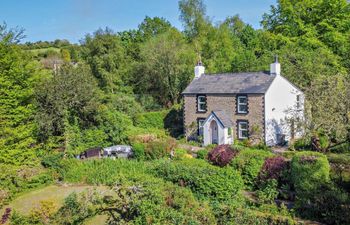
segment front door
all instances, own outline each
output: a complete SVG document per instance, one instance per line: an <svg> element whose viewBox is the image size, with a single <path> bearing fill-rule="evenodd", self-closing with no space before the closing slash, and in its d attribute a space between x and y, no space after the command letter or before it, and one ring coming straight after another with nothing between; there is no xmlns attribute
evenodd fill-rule
<svg viewBox="0 0 350 225"><path fill-rule="evenodd" d="M210 125L211 135L211 143L214 144L218 144L218 126L216 121L214 120L212 120Z"/></svg>

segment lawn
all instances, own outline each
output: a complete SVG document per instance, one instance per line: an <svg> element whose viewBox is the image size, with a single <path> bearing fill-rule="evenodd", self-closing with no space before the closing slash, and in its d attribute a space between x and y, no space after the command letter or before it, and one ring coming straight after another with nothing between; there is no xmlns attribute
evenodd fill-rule
<svg viewBox="0 0 350 225"><path fill-rule="evenodd" d="M24 194L20 196L14 200L8 205L3 207L0 211L1 216L4 212L4 209L9 207L23 214L27 215L31 209L39 205L40 201L47 200L51 200L55 202L59 205L62 205L63 201L67 196L73 192L79 193L89 189L96 189L102 192L107 192L109 191L108 187L104 186L99 186L77 185L70 185L64 186L52 185L44 188L31 191ZM92 224L99 224L95 221L101 221L101 218L93 218L95 222Z"/></svg>

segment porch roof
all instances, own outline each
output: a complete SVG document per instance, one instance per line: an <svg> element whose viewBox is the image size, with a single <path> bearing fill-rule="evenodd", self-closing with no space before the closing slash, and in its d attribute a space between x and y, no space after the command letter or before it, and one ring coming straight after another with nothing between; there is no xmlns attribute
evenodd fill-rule
<svg viewBox="0 0 350 225"><path fill-rule="evenodd" d="M229 116L227 115L226 111L222 110L215 110L213 111L212 111L210 115L207 118L205 122L206 123L208 119L209 119L211 115L215 116L219 122L224 126L222 127L233 127L233 123Z"/></svg>

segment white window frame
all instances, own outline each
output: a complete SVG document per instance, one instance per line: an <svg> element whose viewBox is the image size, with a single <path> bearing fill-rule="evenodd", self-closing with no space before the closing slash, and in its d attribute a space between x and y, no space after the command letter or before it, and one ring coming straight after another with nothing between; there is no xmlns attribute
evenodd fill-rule
<svg viewBox="0 0 350 225"><path fill-rule="evenodd" d="M204 135L204 123L206 119L199 119L197 120L198 122L198 134L199 136Z"/></svg>
<svg viewBox="0 0 350 225"><path fill-rule="evenodd" d="M204 105L205 107L206 108L206 97L205 95L198 95L197 98L197 111L200 112L206 112L206 110L207 109L202 110L204 109L200 109L202 108L199 106Z"/></svg>
<svg viewBox="0 0 350 225"><path fill-rule="evenodd" d="M248 97L246 96L241 95L243 96L238 96L237 99L237 112L240 113L244 113L244 114L248 112ZM246 106L247 110L246 111L242 111L240 110L240 106ZM240 100L241 99L245 99L246 101L245 103L241 103Z"/></svg>
<svg viewBox="0 0 350 225"><path fill-rule="evenodd" d="M248 121L239 121L238 124L238 138L241 139L248 139L249 135L249 126ZM242 132L243 131L247 131L247 137L243 137ZM247 129L246 127L246 129L242 129L241 125L243 124L246 124Z"/></svg>

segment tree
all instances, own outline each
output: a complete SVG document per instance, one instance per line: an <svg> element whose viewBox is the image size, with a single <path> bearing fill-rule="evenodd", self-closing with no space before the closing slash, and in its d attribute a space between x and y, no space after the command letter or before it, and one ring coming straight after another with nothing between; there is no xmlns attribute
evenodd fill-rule
<svg viewBox="0 0 350 225"><path fill-rule="evenodd" d="M179 3L180 16L180 20L181 20L185 29L185 31L184 31L186 35L190 41L198 41L200 44L207 31L207 28L211 25L207 16L206 15L206 7L202 0L180 0ZM200 49L200 45L196 47Z"/></svg>
<svg viewBox="0 0 350 225"><path fill-rule="evenodd" d="M74 124L77 117L78 119L78 123L80 127L85 128L94 125L96 112L99 105L99 91L97 88L97 83L90 70L86 65L81 64L76 67L69 65L64 65L58 70L57 74L43 80L36 88L36 98L38 109L36 116L36 120L38 124L39 128L38 132L39 140L45 140L51 136L62 136L65 132L67 123Z"/></svg>
<svg viewBox="0 0 350 225"><path fill-rule="evenodd" d="M142 23L138 26L138 31L141 36L143 41L145 41L160 34L164 33L170 29L172 28L170 22L163 18L157 17L151 18L147 16L146 16Z"/></svg>
<svg viewBox="0 0 350 225"><path fill-rule="evenodd" d="M348 39L350 32L350 4L345 0L279 0L277 6L271 6L271 10L269 14L264 14L262 23L265 29L278 34L299 39L302 37L307 39L316 40L330 48L336 54L342 57L344 65L348 68L350 68L349 52L350 46Z"/></svg>
<svg viewBox="0 0 350 225"><path fill-rule="evenodd" d="M35 109L33 101L34 86L40 73L39 68L37 63L32 61L30 56L23 51L15 44L21 36L22 32L17 33L15 30L6 30L6 26L0 26L0 87L0 163L10 163L14 164L35 163L35 155L33 149L35 142L34 135L35 125L33 118Z"/></svg>
<svg viewBox="0 0 350 225"><path fill-rule="evenodd" d="M115 93L119 91L123 91L125 89L123 87L128 79L127 75L128 63L122 43L120 38L109 29L107 28L104 30L100 29L96 31L93 35L86 35L85 39L82 41L83 49L82 54L84 59L90 67L93 75L98 79L99 87L107 93Z"/></svg>
<svg viewBox="0 0 350 225"><path fill-rule="evenodd" d="M142 46L140 54L142 61L137 66L134 79L137 94L138 93L149 93L164 106L171 106L179 101L180 93L184 89L191 79L193 75L193 67L196 58L194 53L187 45L181 34L175 30L170 30L170 31L151 39Z"/></svg>

